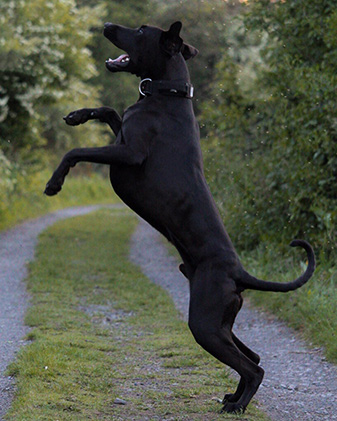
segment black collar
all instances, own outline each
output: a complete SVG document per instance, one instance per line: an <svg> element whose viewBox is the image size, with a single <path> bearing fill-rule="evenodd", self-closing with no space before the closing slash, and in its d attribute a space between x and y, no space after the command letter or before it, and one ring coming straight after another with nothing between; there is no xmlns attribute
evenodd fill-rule
<svg viewBox="0 0 337 421"><path fill-rule="evenodd" d="M194 88L192 84L185 82L177 81L153 80L149 78L146 78L140 81L139 88L139 92L144 96L150 96L157 93L168 96L180 97L189 99L193 98Z"/></svg>

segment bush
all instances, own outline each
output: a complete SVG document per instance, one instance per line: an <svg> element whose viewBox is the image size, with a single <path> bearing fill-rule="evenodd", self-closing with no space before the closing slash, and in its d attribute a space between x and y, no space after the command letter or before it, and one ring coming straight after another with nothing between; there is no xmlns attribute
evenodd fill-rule
<svg viewBox="0 0 337 421"><path fill-rule="evenodd" d="M94 104L98 104L96 90L87 81L97 73L88 46L91 38L90 27L98 24L101 8L77 7L74 0L51 0L47 2L39 0L22 0L18 1L4 0L0 6L0 11L2 32L0 42L0 113L1 129L0 133L1 149L13 162L24 161L28 166L40 159L40 152L44 146L52 147L53 152L60 146L67 142L80 143L79 131L70 133L62 119L64 113L72 111L73 107L81 108L89 100ZM96 126L90 125L90 142L95 143L100 136Z"/></svg>
<svg viewBox="0 0 337 421"><path fill-rule="evenodd" d="M230 197L231 203L226 203L225 219L240 246L253 248L261 241L276 241L286 243L295 236L306 238L328 253L332 252L337 239L337 193L335 180L337 175L337 122L335 114L335 88L337 83L336 62L337 41L335 37L337 14L332 1L303 1L271 2L263 0L255 0L245 20L244 37L240 42L232 40L237 52L235 57L227 51L219 65L217 79L213 87L217 95L214 103L204 104L204 119L207 123L211 140L206 140L204 148L212 150L207 161L212 160L217 164L209 174L210 182L220 203ZM246 55L246 46L250 43L256 46L256 39L260 39L256 73L242 81L243 72L256 58Z"/></svg>

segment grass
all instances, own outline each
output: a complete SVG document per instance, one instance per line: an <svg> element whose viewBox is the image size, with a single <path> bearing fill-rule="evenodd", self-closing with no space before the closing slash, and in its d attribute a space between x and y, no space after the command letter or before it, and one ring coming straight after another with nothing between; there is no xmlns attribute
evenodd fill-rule
<svg viewBox="0 0 337 421"><path fill-rule="evenodd" d="M0 231L11 227L27 219L37 217L52 211L71 206L94 204L103 204L115 202L119 200L112 190L108 175L104 177L96 173L92 173L88 175L76 176L70 174L67 178L61 192L57 196L49 197L43 194L44 188L52 173L52 170L45 170L18 180L16 189L13 192L6 194L0 206Z"/></svg>
<svg viewBox="0 0 337 421"><path fill-rule="evenodd" d="M196 344L185 323L179 317L168 294L149 281L139 270L128 261L128 243L137 219L126 211L123 215L115 211L106 209L96 213L59 222L41 235L35 261L31 263L27 286L32 298L26 321L32 328L29 334L30 344L21 349L16 361L10 367L8 374L16 376L17 392L7 420L40 420L179 420L263 420L268 419L252 403L243 416L219 414L221 407L212 397L220 397L235 386L229 378L227 370ZM126 405L116 404L116 398L126 401Z"/></svg>
<svg viewBox="0 0 337 421"><path fill-rule="evenodd" d="M328 360L337 364L337 291L336 287L337 269L333 264L323 261L317 268L313 277L308 283L298 290L284 294L250 291L246 293L254 304L272 312L302 334L309 344L322 347ZM305 270L306 264L305 260L290 257L301 254L299 250L290 251L288 259L282 254L278 254L276 250L260 248L252 252L244 254L244 261L246 269L253 275L266 280L288 282L296 278L301 272Z"/></svg>

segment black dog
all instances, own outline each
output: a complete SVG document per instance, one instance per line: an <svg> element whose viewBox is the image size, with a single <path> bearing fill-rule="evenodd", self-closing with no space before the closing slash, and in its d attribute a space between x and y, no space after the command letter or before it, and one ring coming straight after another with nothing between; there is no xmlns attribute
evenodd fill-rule
<svg viewBox="0 0 337 421"><path fill-rule="evenodd" d="M138 29L131 29L109 23L105 24L104 35L119 48L127 52L114 60L108 59L105 66L112 72L126 71L141 77L139 101L127 109L121 119L115 110L106 107L74 111L64 118L67 124L76 126L93 118L108 123L117 137L116 143L107 147L75 149L66 154L47 185L45 193L50 196L58 193L70 168L83 161L110 165L110 177L113 188L125 203L165 236L178 249L183 261L179 268L190 281L189 326L197 342L212 355L238 372L241 377L236 393L224 397L223 412L243 412L263 380L264 370L258 366L259 356L242 343L232 332L233 323L242 303L241 292L246 289L286 292L300 287L311 277L315 267L315 258L311 246L303 240L294 240L290 246L302 246L308 254L308 266L304 274L294 281L286 284L261 281L248 274L241 264L220 217L204 177L198 125L194 115L191 98L193 91L185 61L197 54L197 49L183 42L180 36L181 22L175 22L167 32L156 27L142 26Z"/></svg>

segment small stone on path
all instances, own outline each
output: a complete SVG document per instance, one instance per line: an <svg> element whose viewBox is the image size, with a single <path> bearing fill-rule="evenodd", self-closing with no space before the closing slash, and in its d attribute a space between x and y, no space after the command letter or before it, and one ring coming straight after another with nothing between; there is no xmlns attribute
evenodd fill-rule
<svg viewBox="0 0 337 421"><path fill-rule="evenodd" d="M113 403L113 404L120 405L127 405L127 401L124 400L119 398L116 398L114 402Z"/></svg>

